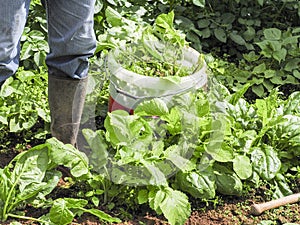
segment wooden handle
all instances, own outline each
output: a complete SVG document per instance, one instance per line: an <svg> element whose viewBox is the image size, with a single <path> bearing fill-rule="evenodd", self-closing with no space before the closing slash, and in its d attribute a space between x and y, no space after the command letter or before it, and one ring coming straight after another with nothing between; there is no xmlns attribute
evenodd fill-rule
<svg viewBox="0 0 300 225"><path fill-rule="evenodd" d="M251 206L251 211L250 211L252 215L259 215L265 211L268 210L272 209L288 204L290 204L298 202L300 199L300 193L296 193L298 194L295 194L284 197L278 199L263 203L259 204L255 204Z"/></svg>

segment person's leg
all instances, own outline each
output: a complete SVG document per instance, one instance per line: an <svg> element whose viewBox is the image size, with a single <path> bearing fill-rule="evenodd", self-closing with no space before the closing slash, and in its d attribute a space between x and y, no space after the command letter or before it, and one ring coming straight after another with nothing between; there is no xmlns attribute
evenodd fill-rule
<svg viewBox="0 0 300 225"><path fill-rule="evenodd" d="M30 0L2 0L0 10L0 83L2 83L9 77L13 75L16 71L19 65L20 45L20 40L26 21L30 4Z"/></svg>
<svg viewBox="0 0 300 225"><path fill-rule="evenodd" d="M47 57L46 62L49 68L49 76L54 75L65 74L73 78L81 79L87 77L88 67L88 58L93 55L96 47L96 40L93 27L94 19L93 21L95 0L46 0L46 5L48 20L48 29L50 52Z"/></svg>
<svg viewBox="0 0 300 225"><path fill-rule="evenodd" d="M51 132L53 136L65 143L76 145L81 116L85 99L85 93L87 81L88 69L88 58L93 55L96 47L96 41L93 26L94 4L96 0L46 0L46 7L48 19L48 30L50 51L47 57L46 61L48 68L48 92L51 120Z"/></svg>

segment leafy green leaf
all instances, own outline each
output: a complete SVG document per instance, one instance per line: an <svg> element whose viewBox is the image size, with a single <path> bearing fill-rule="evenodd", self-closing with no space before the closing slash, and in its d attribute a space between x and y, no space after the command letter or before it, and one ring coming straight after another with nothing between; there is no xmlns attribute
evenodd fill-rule
<svg viewBox="0 0 300 225"><path fill-rule="evenodd" d="M194 197L197 198L206 199L210 199L215 197L215 188L216 190L215 181L215 177L214 173L210 170L206 170L202 171L194 171L186 173L180 172L176 174L176 185L178 185L181 190L190 194Z"/></svg>
<svg viewBox="0 0 300 225"><path fill-rule="evenodd" d="M271 69L267 70L264 71L265 77L266 78L271 78L275 76L276 75L276 71Z"/></svg>
<svg viewBox="0 0 300 225"><path fill-rule="evenodd" d="M81 152L73 146L69 144L66 144L66 145L59 141L55 138L52 138L47 140L47 142L50 146L50 157L52 161L58 165L63 165L72 169L70 171L74 177L80 177L89 173L88 157L84 154L86 153Z"/></svg>
<svg viewBox="0 0 300 225"><path fill-rule="evenodd" d="M259 4L259 5L263 6L265 0L257 0Z"/></svg>
<svg viewBox="0 0 300 225"><path fill-rule="evenodd" d="M140 114L150 116L162 116L169 113L168 107L167 107L166 103L162 99L156 98L149 101L145 101L138 105L136 109L135 110L135 114Z"/></svg>
<svg viewBox="0 0 300 225"><path fill-rule="evenodd" d="M41 66L45 65L46 53L42 51L40 52L38 52L34 53L34 62L35 62L37 66Z"/></svg>
<svg viewBox="0 0 300 225"><path fill-rule="evenodd" d="M293 194L292 190L290 188L286 178L285 178L283 174L278 173L275 178L274 180L275 186L275 190L273 194L273 198L275 199L287 196Z"/></svg>
<svg viewBox="0 0 300 225"><path fill-rule="evenodd" d="M144 119L137 115L129 115L126 111L117 110L109 113L105 120L104 125L107 131L106 134L106 138L115 146L130 146L134 148L133 143L137 144L138 149L144 148L146 149L152 141L153 137L152 136L152 131L148 123Z"/></svg>
<svg viewBox="0 0 300 225"><path fill-rule="evenodd" d="M233 105L236 105L237 103L243 96L251 85L252 84L248 83L244 85L241 89L237 91L233 94L232 94L230 99L229 102L230 103Z"/></svg>
<svg viewBox="0 0 300 225"><path fill-rule="evenodd" d="M30 184L34 182L39 183L43 180L48 164L48 155L47 148L42 148L44 149L34 149L19 157L12 174L12 179L20 185L19 187L21 192Z"/></svg>
<svg viewBox="0 0 300 225"><path fill-rule="evenodd" d="M202 7L202 8L205 7L205 0L193 0L193 4L197 6Z"/></svg>
<svg viewBox="0 0 300 225"><path fill-rule="evenodd" d="M83 199L67 198L59 198L54 201L49 213L50 220L55 224L63 225L71 223L76 215L78 214L82 214L83 212L93 214L91 215L97 216L100 220L112 223L117 222L117 223L121 222L121 220L117 218L112 217L109 215L100 210L96 209L88 209L84 208L88 203L88 201Z"/></svg>
<svg viewBox="0 0 300 225"><path fill-rule="evenodd" d="M21 54L21 55L20 59L23 60L30 58L32 53L32 47L33 47L32 43L28 42L25 42L22 47Z"/></svg>
<svg viewBox="0 0 300 225"><path fill-rule="evenodd" d="M89 157L92 164L93 166L94 164L95 169L99 170L100 169L107 164L108 156L107 148L108 148L107 144L105 143L105 139L101 131L99 130L95 131L95 132L89 129L83 129L82 132L92 152Z"/></svg>
<svg viewBox="0 0 300 225"><path fill-rule="evenodd" d="M120 223L122 222L119 218L113 217L106 213L98 209L80 209L84 212L89 213L97 217L102 221L108 222L111 223Z"/></svg>
<svg viewBox="0 0 300 225"><path fill-rule="evenodd" d="M284 48L282 48L278 50L273 53L274 60L275 58L279 63L285 60L287 55L287 50Z"/></svg>
<svg viewBox="0 0 300 225"><path fill-rule="evenodd" d="M252 174L252 167L251 163L250 158L244 155L239 155L235 157L233 161L233 168L234 172L238 175L240 179L245 179L249 178Z"/></svg>
<svg viewBox="0 0 300 225"><path fill-rule="evenodd" d="M159 168L152 164L145 161L144 160L143 164L147 169L150 172L151 176L149 180L147 180L148 184L156 186L167 186L168 182L167 181L166 176Z"/></svg>
<svg viewBox="0 0 300 225"><path fill-rule="evenodd" d="M67 202L63 199L57 199L54 201L49 213L50 219L54 224L65 225L70 224L73 220L75 216L75 215L67 206Z"/></svg>
<svg viewBox="0 0 300 225"><path fill-rule="evenodd" d="M186 44L185 37L185 36L180 30L176 30L173 25L175 16L174 11L168 12L170 13L164 14L164 13L159 15L155 20L155 22L153 28L155 35L159 37L161 41L170 42L168 43L182 47Z"/></svg>
<svg viewBox="0 0 300 225"><path fill-rule="evenodd" d="M187 197L185 194L179 191L167 187L157 191L153 200L154 204L154 208L153 209L157 211L161 211L171 225L175 225L184 224L190 215L191 213L191 207Z"/></svg>
<svg viewBox="0 0 300 225"><path fill-rule="evenodd" d="M225 43L227 42L227 37L224 29L220 28L218 28L214 30L214 34L217 39L222 42Z"/></svg>
<svg viewBox="0 0 300 225"><path fill-rule="evenodd" d="M269 29L265 29L263 32L266 39L271 40L280 40L281 38L282 33L281 30L280 30L276 28L267 28Z"/></svg>
<svg viewBox="0 0 300 225"><path fill-rule="evenodd" d="M217 187L217 191L223 194L228 195L236 195L238 196L242 194L242 190L243 188L242 183L238 176L232 171L227 168L227 167L217 164L214 165L215 170L216 182Z"/></svg>
<svg viewBox="0 0 300 225"><path fill-rule="evenodd" d="M197 21L197 23L198 27L202 29L202 28L206 28L209 27L210 23L211 22L207 19L201 19Z"/></svg>
<svg viewBox="0 0 300 225"><path fill-rule="evenodd" d="M245 45L246 43L246 42L243 37L239 35L234 33L230 33L229 36L231 39L231 40L240 45Z"/></svg>
<svg viewBox="0 0 300 225"><path fill-rule="evenodd" d="M195 165L188 159L181 156L180 155L173 152L171 152L166 154L166 159L171 161L174 165L182 171L189 171L193 169L194 169Z"/></svg>
<svg viewBox="0 0 300 225"><path fill-rule="evenodd" d="M257 96L262 97L263 97L265 93L264 87L261 83L260 85L256 85L252 86L252 90Z"/></svg>
<svg viewBox="0 0 300 225"><path fill-rule="evenodd" d="M254 67L253 72L254 73L258 74L263 73L266 71L266 64L264 63L259 64L258 66Z"/></svg>
<svg viewBox="0 0 300 225"><path fill-rule="evenodd" d="M276 153L271 146L265 146L261 148L257 147L254 148L251 154L251 160L253 164L253 169L258 172L258 173L262 178L266 180L270 180L274 178L279 171L281 167L281 162Z"/></svg>
<svg viewBox="0 0 300 225"><path fill-rule="evenodd" d="M289 72L291 72L295 69L298 69L299 67L300 59L298 58L293 58L295 59L290 59L286 64L284 67L285 70Z"/></svg>
<svg viewBox="0 0 300 225"><path fill-rule="evenodd" d="M166 121L166 129L173 135L175 135L181 133L183 128L182 127L182 118L178 108L176 107L173 108L172 107L169 113L170 114L168 114L161 116L161 119L165 121Z"/></svg>
<svg viewBox="0 0 300 225"><path fill-rule="evenodd" d="M300 93L299 91L291 94L285 104L284 109L284 113L285 115L290 114L294 115L292 114L299 115L300 113Z"/></svg>
<svg viewBox="0 0 300 225"><path fill-rule="evenodd" d="M220 19L222 20L222 23L227 24L232 24L235 20L235 15L231 13L226 13L222 14Z"/></svg>
<svg viewBox="0 0 300 225"><path fill-rule="evenodd" d="M105 13L107 21L111 26L122 26L123 24L122 17L117 11L110 7L107 7Z"/></svg>
<svg viewBox="0 0 300 225"><path fill-rule="evenodd" d="M282 78L283 77L277 76L273 77L269 80L274 84L280 85L284 84L284 82Z"/></svg>
<svg viewBox="0 0 300 225"><path fill-rule="evenodd" d="M207 145L205 147L205 152L212 156L213 159L220 162L227 162L232 160L233 158L233 149L224 143L224 138L226 127L227 121L223 118L220 117L217 121L217 119L212 122L211 135Z"/></svg>
<svg viewBox="0 0 300 225"><path fill-rule="evenodd" d="M251 26L247 26L247 30L244 32L242 36L243 36L243 37L246 41L250 41L251 40L255 37L256 33L255 29Z"/></svg>
<svg viewBox="0 0 300 225"><path fill-rule="evenodd" d="M48 153L49 149L49 144L41 144L43 145L38 145L24 152L17 155L10 163L10 164L0 171L1 175L0 184L0 218L6 220L8 214L15 210L19 205L33 198L33 199L39 196L43 198L55 188L62 173L56 171L52 172L48 171L50 162Z"/></svg>
<svg viewBox="0 0 300 225"><path fill-rule="evenodd" d="M148 202L148 190L144 189L140 190L139 189L138 196L138 202L139 204L143 204L147 202Z"/></svg>

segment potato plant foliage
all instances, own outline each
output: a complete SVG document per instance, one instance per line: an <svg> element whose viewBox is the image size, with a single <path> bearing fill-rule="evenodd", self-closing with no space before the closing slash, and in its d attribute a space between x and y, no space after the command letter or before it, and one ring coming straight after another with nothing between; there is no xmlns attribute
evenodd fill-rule
<svg viewBox="0 0 300 225"><path fill-rule="evenodd" d="M219 195L246 196L249 190L264 185L269 187L268 198L276 198L293 193L293 182L300 177L299 162L300 151L299 28L300 5L299 1L277 0L231 0L218 1L212 0L164 0L154 1L120 0L96 1L95 16L95 31L98 41L96 54L91 60L91 80L89 86L93 91L89 91L86 100L87 113L83 118L83 123L90 123L89 115L98 121L93 130L88 125L83 131L89 155L69 145L65 145L49 135L49 110L47 102L47 71L45 57L48 51L45 12L39 0L31 0L30 13L21 41L22 46L20 68L15 76L8 79L0 89L0 109L1 151L8 151L12 148L24 150L0 171L0 221L28 219L43 224L69 224L84 213L90 213L106 224L121 222L131 212L144 205L164 216L171 225L183 224L191 214L193 201L214 201ZM209 81L207 90L196 90L168 99L150 99L141 103L132 116L124 111L107 112L109 75L106 69L106 55L111 50L130 43L136 43L145 30L155 32L173 43L188 45L202 53L206 62ZM53 198L53 193L62 175L56 168L63 165L70 168L71 176L67 183L73 192L72 196ZM27 205L48 211L39 218L28 217L23 213ZM21 143L12 142L11 135L18 136ZM109 209L110 215L99 209ZM34 145L29 149L25 149L28 144ZM117 217L112 214L119 209ZM156 21L157 28L151 30Z"/></svg>

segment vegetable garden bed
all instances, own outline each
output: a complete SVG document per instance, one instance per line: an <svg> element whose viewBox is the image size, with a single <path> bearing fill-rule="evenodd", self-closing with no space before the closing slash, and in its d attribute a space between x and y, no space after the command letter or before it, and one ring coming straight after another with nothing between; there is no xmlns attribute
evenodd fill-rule
<svg viewBox="0 0 300 225"><path fill-rule="evenodd" d="M212 161L216 175L228 170L227 175L240 174L234 178L243 186L234 186L226 189L229 180L225 179L222 187L210 186L216 189L199 186L195 189L188 183L192 181L187 179L184 183L191 186L177 186L178 190L184 191L189 201L190 213L185 224L274 224L297 223L299 219L299 204L295 204L268 211L260 216L251 216L249 207L254 203L264 202L284 193L294 193L300 190L297 167L298 163L297 157L285 158L290 154L297 154L298 142L298 132L299 92L295 92L288 97L281 98L275 90L268 98L257 100L251 104L247 103L241 96L247 90L247 86L234 94L230 94L225 87L216 83L214 88L223 94L223 106L219 109L226 108L228 113L229 121L232 131L225 134L224 143L228 145L235 145L232 149L225 148L219 154L223 154L223 158L218 158L213 149L206 149L218 162ZM87 169L83 159L74 149L60 144L52 138L48 140L51 162L46 156L45 147L42 140L39 144L36 139L20 145L14 136L7 136L12 149L1 151L1 168L7 167L17 156L24 154L24 156L12 164L7 175L14 182L13 167L17 166L28 172L36 167L24 167L36 162L34 156L41 151L44 156L45 163L70 166L71 170L42 167L50 174L57 174L58 183L52 183L50 178L42 181L52 185L53 190L46 197L49 203L36 195L33 199L29 198L12 210L15 214L8 213L8 221L1 222L4 224L18 224L15 219L22 224L39 224L34 220L50 213L52 204L66 203L72 199L87 199L91 202L86 207L86 213L82 212L71 216L72 224L102 224L111 219L100 212L104 212L113 217L121 220L115 224L167 224L167 220L164 216L160 215L147 204L142 204L144 196L139 194L146 190L144 186L134 187L103 180L101 169L105 164L102 163L99 171L86 177L79 175L87 173ZM151 100L143 103L137 108L135 115L117 112L98 119L99 129L108 132L106 138L116 144L123 135L132 135L127 141L134 140L133 145L147 143L147 139L142 137L148 133L138 134L138 139L132 137L137 134L124 131L115 136L111 136L117 133L108 133L113 130L115 119L118 118L118 129L125 129L128 122L133 124L127 127L134 128L136 121L143 121L143 117L148 113L159 112L161 117L166 120L162 125L170 124L164 129L169 129L168 141L174 144L176 140L175 129L176 120L168 120L163 114L170 113L160 101ZM234 160L226 162L224 157L232 151L241 160L246 160L239 155L243 152L252 162L251 166L236 164ZM192 174L194 171L193 166L188 164L184 167L180 162L170 158L179 167ZM203 92L199 91L198 99L190 103L205 106L205 100L201 98ZM258 150L265 149L256 147L268 145L276 146L276 153L270 148L263 154ZM196 162L201 153L198 146L190 162ZM174 178L183 180L184 176L170 176L168 182L175 188ZM92 165L99 165L99 159L103 159L103 154L95 158L90 157ZM256 186L248 172L260 174ZM88 131L89 137L100 138L102 131L95 133ZM203 119L205 115L205 107L196 107ZM17 200L22 193L16 190L10 194ZM31 129L33 134L42 125L38 123ZM250 139L252 144L251 151L247 154L247 144ZM97 215L92 215L88 208L98 209ZM263 161L257 162L256 154L262 154ZM183 110L188 102L181 101L182 106L176 106ZM251 137L249 131L254 129L257 133ZM109 159L113 164L114 156L109 155ZM72 165L80 165L74 172ZM211 177L208 182L216 182L215 178ZM283 168L285 172L285 180L281 175ZM261 121L264 121L265 128L261 129ZM148 160L149 155L145 155L144 160ZM30 180L34 180L35 176L31 175ZM187 129L193 123L187 123ZM28 146L20 149L16 146ZM96 145L98 152L101 145ZM224 170L217 170L220 165ZM22 183L15 183L17 188ZM156 135L164 135L164 133L156 133ZM56 158L64 154L64 158ZM7 201L7 206L11 205L11 202ZM247 132L248 136L240 135ZM140 142L139 137L146 141ZM248 124L249 119L254 122ZM104 221L98 218L103 216ZM108 192L105 195L105 187ZM197 192L203 188L203 192ZM180 208L172 208L176 211ZM101 144L105 143L103 138ZM152 185L147 185L151 189Z"/></svg>
<svg viewBox="0 0 300 225"><path fill-rule="evenodd" d="M192 203L193 207L193 211L185 225L200 225L204 224L211 225L227 225L240 224L251 225L255 224L270 225L274 225L288 223L296 223L300 221L300 208L299 204L295 204L268 211L259 216L252 216L250 213L250 207L252 204L269 200L264 193L268 191L268 187L262 187L258 189L252 189L248 196L238 197L224 196L220 195L217 199L212 202L205 203L200 201L196 201ZM122 210L110 210L104 207L102 208L110 214L121 215L123 214L124 218L124 222L117 224L124 225L132 225L149 224L156 225L167 224L166 220L160 216L156 215L151 209L143 207L140 208L135 211L130 211L125 214L123 210L127 207L125 203L120 209ZM51 196L54 198L63 197L71 197L80 187L73 186L68 188L62 186L67 184L62 180L57 187ZM79 218L75 218L72 225L80 224L85 225L98 225L103 224L94 216L88 214L84 214ZM22 209L26 216L37 218L45 213L49 210L41 209L37 209L27 205ZM9 163L9 162L18 153L13 151L5 152L0 152L1 163L1 168ZM27 220L17 220L20 223L12 222L16 220L11 219L0 224L4 225L31 224L31 225L38 224L33 221ZM300 192L300 182L296 179L294 192Z"/></svg>
<svg viewBox="0 0 300 225"><path fill-rule="evenodd" d="M16 75L5 82L0 91L0 217L2 225L39 224L44 225L87 224L127 224L216 225L248 224L263 225L300 224L299 203L280 207L256 216L250 214L250 205L300 192L300 140L299 29L300 3L296 1L237 0L233 1L196 0L178 1L102 1L96 0L95 27L98 43L96 55L92 60L90 89L99 90L96 96L89 92L87 99L87 113L83 118L87 124L84 134L87 138L89 157L70 146L64 145L49 136L49 110L47 106L47 78L45 58L48 47L46 41L46 22L43 8L38 0L32 0L28 24L21 40L22 48L20 68ZM105 68L105 57L109 50L137 41L140 36L144 37L146 48L156 55L151 40L156 38L165 39L181 46L190 46L203 54L209 70L207 92L195 91L188 97L175 99L172 105L158 99L143 102L135 110L134 115L119 111L107 114L107 109L109 94ZM128 65L138 73L150 65L137 62ZM150 76L163 75L156 69L166 68L158 63L156 67L148 70ZM91 111L96 120L90 122ZM99 76L101 81L95 80L92 76Z"/></svg>

